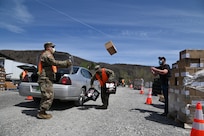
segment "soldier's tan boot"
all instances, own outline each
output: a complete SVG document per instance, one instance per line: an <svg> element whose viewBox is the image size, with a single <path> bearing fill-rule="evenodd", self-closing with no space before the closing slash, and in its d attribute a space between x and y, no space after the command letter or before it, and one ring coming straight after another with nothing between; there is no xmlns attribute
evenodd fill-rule
<svg viewBox="0 0 204 136"><path fill-rule="evenodd" d="M48 119L52 118L52 115L51 114L47 114L45 111L40 111L39 113L38 111L37 117L40 119Z"/></svg>

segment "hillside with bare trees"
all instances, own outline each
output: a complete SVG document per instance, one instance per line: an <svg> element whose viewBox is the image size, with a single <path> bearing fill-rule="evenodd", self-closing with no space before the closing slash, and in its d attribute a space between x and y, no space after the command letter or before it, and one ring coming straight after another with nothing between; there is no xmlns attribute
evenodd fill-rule
<svg viewBox="0 0 204 136"><path fill-rule="evenodd" d="M135 64L136 65L128 64L111 64L100 62L94 62L80 58L76 56L72 56L74 57L74 65L82 66L87 68L93 71L94 66L99 64L100 65L103 67L105 67L111 69L115 72L116 78L116 79L123 78L125 79L127 85L128 83L129 85L129 81L131 81L135 79L136 78L144 78L145 81L153 81L153 77L151 73L150 72L150 67L148 66L139 65ZM36 65L39 57L42 51L40 50L25 50L21 51L13 50L0 50L0 57L5 57L19 62L28 63ZM56 52L54 55L57 60L61 60L68 59L70 55L69 53L61 52Z"/></svg>

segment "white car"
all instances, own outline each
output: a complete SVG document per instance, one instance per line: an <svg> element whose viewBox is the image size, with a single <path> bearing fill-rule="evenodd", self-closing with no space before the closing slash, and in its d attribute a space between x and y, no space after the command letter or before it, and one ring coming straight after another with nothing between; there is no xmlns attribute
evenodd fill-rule
<svg viewBox="0 0 204 136"><path fill-rule="evenodd" d="M85 97L86 93L90 87L90 81L92 76L91 72L87 69L83 67L75 66L74 65L71 69L69 68L59 68L57 73L56 74L56 80L53 85L54 93L54 99L56 99L68 101L76 101L79 105L83 104ZM32 74L28 74L29 76L27 81L22 81L19 86L19 95L24 96L32 96L34 100L34 101L39 102L40 98L41 98L41 94L39 86L37 82L37 70L33 70L33 72ZM94 84L94 88L98 90L100 90L98 81L95 81ZM19 66L20 68L25 70L25 68ZM27 70L30 71L32 70Z"/></svg>

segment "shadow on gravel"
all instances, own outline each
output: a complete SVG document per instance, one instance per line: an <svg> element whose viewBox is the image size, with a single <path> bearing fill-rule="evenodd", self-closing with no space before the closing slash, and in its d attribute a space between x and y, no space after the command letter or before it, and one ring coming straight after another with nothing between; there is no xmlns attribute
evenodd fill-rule
<svg viewBox="0 0 204 136"><path fill-rule="evenodd" d="M50 109L51 110L60 110L58 111L70 109L74 107L76 107L75 103L71 101L69 101L63 102L58 100L54 100L54 101Z"/></svg>
<svg viewBox="0 0 204 136"><path fill-rule="evenodd" d="M150 115L144 118L147 120L152 121L166 125L170 125L183 128L182 124L178 123L171 119L163 116L161 115L157 112L149 110L134 108L136 109L131 109L130 112L134 112L138 111L142 113L150 113Z"/></svg>
<svg viewBox="0 0 204 136"><path fill-rule="evenodd" d="M164 109L164 104L151 104L151 106L156 107L154 108Z"/></svg>
<svg viewBox="0 0 204 136"><path fill-rule="evenodd" d="M75 107L75 103L73 102L63 102L58 100L54 100L54 101L50 109L51 110L64 110L69 109ZM26 102L22 102L18 104L17 104L14 106L29 108L33 108L38 109L39 105L40 104L33 101L28 101Z"/></svg>
<svg viewBox="0 0 204 136"><path fill-rule="evenodd" d="M18 104L14 105L15 106L20 107L33 108L37 108L38 106L38 104L33 101L25 101L27 102L22 102Z"/></svg>
<svg viewBox="0 0 204 136"><path fill-rule="evenodd" d="M28 101L26 102L22 102L18 104L17 104L13 106L21 107L30 108L27 110L22 110L22 113L29 116L32 116L36 117L38 111L39 105L39 104L33 101ZM61 110L65 110L75 107L75 103L73 102L63 102L56 100L55 99L50 109L50 111L56 110L61 111Z"/></svg>
<svg viewBox="0 0 204 136"><path fill-rule="evenodd" d="M85 105L85 104L77 109L82 110L89 110L90 108L94 108L94 109L98 106L100 105L87 105L89 104Z"/></svg>
<svg viewBox="0 0 204 136"><path fill-rule="evenodd" d="M22 110L22 113L28 116L36 117L36 116L38 112L37 110Z"/></svg>

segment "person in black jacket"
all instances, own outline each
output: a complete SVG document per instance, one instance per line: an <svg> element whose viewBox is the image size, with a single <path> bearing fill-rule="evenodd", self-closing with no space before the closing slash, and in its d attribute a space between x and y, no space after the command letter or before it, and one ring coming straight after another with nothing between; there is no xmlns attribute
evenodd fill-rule
<svg viewBox="0 0 204 136"><path fill-rule="evenodd" d="M170 67L167 63L166 65L166 58L164 57L158 57L159 61L159 65L161 66L157 67L151 67L151 71L154 76L155 76L159 75L162 89L165 101L165 104L164 113L160 115L164 116L167 116L168 114L168 86L169 88L168 81L170 80L168 80L170 76Z"/></svg>

